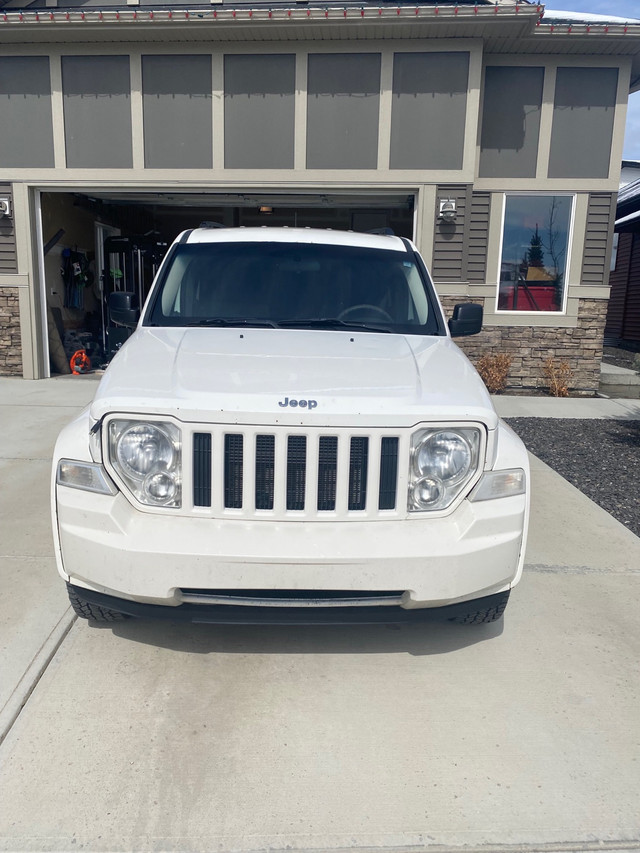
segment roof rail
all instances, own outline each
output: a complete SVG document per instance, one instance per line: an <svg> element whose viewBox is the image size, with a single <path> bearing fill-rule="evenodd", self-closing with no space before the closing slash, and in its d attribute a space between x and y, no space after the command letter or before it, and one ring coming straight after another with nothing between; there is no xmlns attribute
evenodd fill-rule
<svg viewBox="0 0 640 853"><path fill-rule="evenodd" d="M198 228L223 228L228 227L223 224L218 222L212 221L204 221L199 224Z"/></svg>

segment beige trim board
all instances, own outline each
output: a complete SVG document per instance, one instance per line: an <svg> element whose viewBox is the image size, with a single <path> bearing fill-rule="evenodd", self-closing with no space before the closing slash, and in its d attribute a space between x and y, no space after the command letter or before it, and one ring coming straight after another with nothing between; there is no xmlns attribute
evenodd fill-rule
<svg viewBox="0 0 640 853"><path fill-rule="evenodd" d="M325 188L336 184L356 187L391 188L397 185L408 184L415 186L426 184L472 184L474 179L457 170L436 171L418 170L377 170L329 169L325 170L237 169L127 169L6 169L0 169L0 182L28 183L53 189L67 187L73 190L89 186L96 190L114 188L157 189L160 184L163 188L205 190L222 190L228 187L278 187L286 192L289 188L311 186ZM562 184L563 190L568 191L566 185Z"/></svg>
<svg viewBox="0 0 640 853"><path fill-rule="evenodd" d="M373 51L416 52L447 52L457 50L465 52L477 51L482 56L483 42L482 37L430 39L382 38L359 40L345 40L334 37L326 38L321 41L305 39L293 41L283 38L277 40L261 41L243 40L177 41L175 31L168 42L90 42L86 41L61 43L55 42L8 44L3 45L3 56L22 56L47 54L51 56L94 55L150 54L169 55L264 53L293 52L297 51L319 53L369 53Z"/></svg>
<svg viewBox="0 0 640 853"><path fill-rule="evenodd" d="M610 287L603 285L594 285L574 284L568 286L568 299L586 299L608 301L610 294Z"/></svg>
<svg viewBox="0 0 640 853"><path fill-rule="evenodd" d="M405 182L353 181L353 173L344 172L341 176L343 181L299 181L282 183L282 181L230 181L218 182L207 180L175 180L175 171L168 173L173 176L173 180L134 181L128 180L108 180L68 181L58 181L34 179L13 185L46 192L81 192L89 194L102 192L119 193L170 193L178 192L210 195L235 193L246 194L265 192L273 193L281 192L287 195L299 193L305 195L330 193L337 196L358 193L375 196L396 195L400 193L415 194L424 186L435 188L435 183L420 181Z"/></svg>
<svg viewBox="0 0 640 853"><path fill-rule="evenodd" d="M133 168L137 170L145 168L144 134L144 117L142 87L142 59L141 54L131 54L129 63L130 85L130 102L132 137L132 160Z"/></svg>
<svg viewBox="0 0 640 853"><path fill-rule="evenodd" d="M495 314L485 313L484 318L484 327L529 327L552 328L576 328L578 324L578 317L565 315L524 313Z"/></svg>
<svg viewBox="0 0 640 853"><path fill-rule="evenodd" d="M36 372L36 361L32 320L32 292L30 288L20 288L19 292L19 311L21 335L21 348L23 372L23 378L28 379L35 379L40 378L40 374Z"/></svg>
<svg viewBox="0 0 640 853"><path fill-rule="evenodd" d="M626 65L631 65L631 58L627 56L610 54L605 55L577 54L554 54L550 53L530 54L504 54L484 53L484 65L519 66L550 67L582 67L586 64L596 67L620 67Z"/></svg>
<svg viewBox="0 0 640 853"><path fill-rule="evenodd" d="M428 268L431 269L433 261L433 250L436 221L434 213L435 209L437 189L436 185L422 185L416 195L416 222L414 239L423 257Z"/></svg>
<svg viewBox="0 0 640 853"><path fill-rule="evenodd" d="M476 178L474 182L474 190L479 191L521 193L534 193L541 194L553 192L560 193L618 192L619 186L618 174L612 178L588 179L532 178Z"/></svg>
<svg viewBox="0 0 640 853"><path fill-rule="evenodd" d="M29 276L24 274L2 274L0 277L0 288L29 288Z"/></svg>

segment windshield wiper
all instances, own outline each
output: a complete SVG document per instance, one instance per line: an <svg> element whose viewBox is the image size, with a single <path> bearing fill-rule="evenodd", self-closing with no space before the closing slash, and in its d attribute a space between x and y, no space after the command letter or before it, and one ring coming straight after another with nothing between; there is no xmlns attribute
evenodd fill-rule
<svg viewBox="0 0 640 853"><path fill-rule="evenodd" d="M278 325L283 328L307 328L351 330L381 333L391 333L388 328L378 327L363 323L343 321L336 318L311 318L307 319L296 319L280 321Z"/></svg>
<svg viewBox="0 0 640 853"><path fill-rule="evenodd" d="M206 318L186 324L189 326L204 326L227 327L263 327L278 328L278 324L270 320L254 318L225 318L214 317L210 318Z"/></svg>

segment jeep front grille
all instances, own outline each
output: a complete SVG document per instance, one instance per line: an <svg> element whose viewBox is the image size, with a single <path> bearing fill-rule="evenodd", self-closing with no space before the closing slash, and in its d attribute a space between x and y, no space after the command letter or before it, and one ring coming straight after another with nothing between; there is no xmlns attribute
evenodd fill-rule
<svg viewBox="0 0 640 853"><path fill-rule="evenodd" d="M210 509L212 515L275 516L298 514L306 519L348 514L358 518L398 511L398 461L402 443L399 435L389 435L380 430L354 435L336 429L332 435L316 429L297 434L285 429L270 432L244 427L233 431L219 428L192 434L191 492L194 508ZM189 472L185 470L185 487L188 487Z"/></svg>

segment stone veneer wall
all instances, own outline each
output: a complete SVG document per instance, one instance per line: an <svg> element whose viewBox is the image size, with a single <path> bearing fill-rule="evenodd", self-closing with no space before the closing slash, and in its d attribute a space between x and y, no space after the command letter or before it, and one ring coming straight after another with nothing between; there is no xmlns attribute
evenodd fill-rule
<svg viewBox="0 0 640 853"><path fill-rule="evenodd" d="M19 307L19 294L17 288L0 288L0 375L7 376L15 375L22 376L23 372Z"/></svg>
<svg viewBox="0 0 640 853"><path fill-rule="evenodd" d="M546 359L553 358L557 363L567 362L573 374L569 387L571 393L577 395L591 395L598 389L607 306L607 300L581 299L579 303L577 328L553 328L534 326L487 326L480 334L466 338L457 338L456 342L474 363L481 356L486 354L507 353L512 357L507 389L547 389L543 370ZM471 298L447 296L440 299L449 318L455 304L475 301Z"/></svg>

